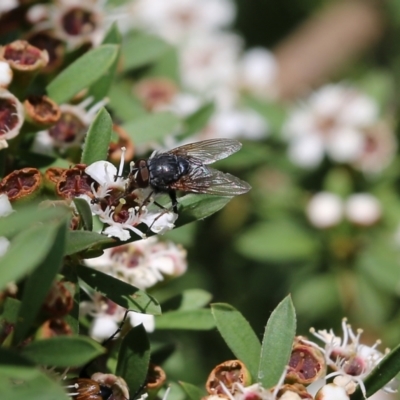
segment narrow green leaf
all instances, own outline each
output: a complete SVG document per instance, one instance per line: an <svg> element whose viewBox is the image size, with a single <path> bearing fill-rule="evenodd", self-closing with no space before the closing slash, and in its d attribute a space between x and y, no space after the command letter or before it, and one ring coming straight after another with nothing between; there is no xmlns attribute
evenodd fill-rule
<svg viewBox="0 0 400 400"><path fill-rule="evenodd" d="M190 400L198 400L202 399L206 395L205 391L199 388L199 387L192 384L180 381L179 380L179 384L180 384Z"/></svg>
<svg viewBox="0 0 400 400"><path fill-rule="evenodd" d="M22 232L13 239L5 255L1 258L0 269L0 290L6 287L9 282L16 281L42 263L53 245L59 225L56 223L47 223L49 224L35 226Z"/></svg>
<svg viewBox="0 0 400 400"><path fill-rule="evenodd" d="M113 112L115 116L123 121L130 121L134 119L147 114L147 112L139 101L132 94L132 82L124 79L116 81L112 86L108 95L110 100L109 105Z"/></svg>
<svg viewBox="0 0 400 400"><path fill-rule="evenodd" d="M179 135L179 138L187 137L197 132L204 127L211 117L215 111L215 103L211 102L204 105L198 110L194 113L186 118L184 122L184 135Z"/></svg>
<svg viewBox="0 0 400 400"><path fill-rule="evenodd" d="M108 151L111 138L112 127L113 123L110 115L104 107L99 110L99 111L90 126L86 136L82 154L81 163L89 165L97 161L103 160L107 160Z"/></svg>
<svg viewBox="0 0 400 400"><path fill-rule="evenodd" d="M170 49L170 45L158 37L139 33L132 33L124 39L121 50L123 62L124 71L133 69L147 65L161 57L164 53Z"/></svg>
<svg viewBox="0 0 400 400"><path fill-rule="evenodd" d="M188 194L178 199L179 218L176 222L176 227L179 227L191 222L208 217L221 209L232 200L232 197L221 196L202 194Z"/></svg>
<svg viewBox="0 0 400 400"><path fill-rule="evenodd" d="M53 282L62 265L63 259L63 253L65 245L66 229L66 223L60 225L55 233L53 244L45 258L41 263L31 274L25 283L21 303L19 310L18 321L16 325L13 340L15 345L26 338Z"/></svg>
<svg viewBox="0 0 400 400"><path fill-rule="evenodd" d="M212 294L208 292L201 289L189 289L182 292L181 296L181 300L179 308L180 311L189 310L194 310L199 309L209 304L212 298Z"/></svg>
<svg viewBox="0 0 400 400"><path fill-rule="evenodd" d="M199 309L195 310L173 311L164 313L156 318L156 329L172 329L195 330L209 330L215 328L215 322L211 314L209 309Z"/></svg>
<svg viewBox="0 0 400 400"><path fill-rule="evenodd" d="M150 344L145 330L143 325L138 325L130 330L125 336L122 341L120 348L116 370L116 375L124 378L131 394L136 393L144 383L147 375L150 358Z"/></svg>
<svg viewBox="0 0 400 400"><path fill-rule="evenodd" d="M40 365L64 367L79 366L84 365L93 359L105 352L105 349L98 343L88 337L80 336L60 336L42 340L36 340L23 347L21 351L22 355Z"/></svg>
<svg viewBox="0 0 400 400"><path fill-rule="evenodd" d="M122 125L134 143L137 144L145 143L151 141L159 141L165 137L166 135L172 133L177 128L180 123L180 119L175 115L169 112L160 112L153 114L146 114L138 117Z"/></svg>
<svg viewBox="0 0 400 400"><path fill-rule="evenodd" d="M82 221L83 227L86 231L92 231L93 229L93 219L91 210L89 205L87 201L81 198L74 198L73 200L80 217Z"/></svg>
<svg viewBox="0 0 400 400"><path fill-rule="evenodd" d="M261 353L258 374L258 380L264 388L271 388L277 384L285 369L289 362L291 352L296 329L296 316L294 307L290 296L287 296L275 309L271 314L266 326L261 349Z"/></svg>
<svg viewBox="0 0 400 400"><path fill-rule="evenodd" d="M107 237L98 233L89 231L68 231L67 236L67 241L64 255L71 255L95 247L99 247L103 244L107 243L111 245L115 244L115 240Z"/></svg>
<svg viewBox="0 0 400 400"><path fill-rule="evenodd" d="M369 398L379 390L381 389L393 379L400 371L400 344L390 352L390 353L386 355L380 363L379 363L365 380L364 382L366 389L366 398ZM359 385L355 393L351 395L351 400L363 400L364 398Z"/></svg>
<svg viewBox="0 0 400 400"><path fill-rule="evenodd" d="M145 292L113 277L86 266L80 265L78 269L78 276L85 282L95 290L121 306L125 308L136 312L156 315L161 314L161 310L157 301Z"/></svg>
<svg viewBox="0 0 400 400"><path fill-rule="evenodd" d="M38 209L37 205L29 205L19 209L8 216L1 218L0 231L0 236L4 236L10 239L17 233L21 231L25 231L32 225L38 223L46 224L48 221L60 220L67 216L70 211L64 207L54 207Z"/></svg>
<svg viewBox="0 0 400 400"><path fill-rule="evenodd" d="M3 398L9 400L18 400L22 399L37 400L68 400L64 390L55 382L39 369L35 367L32 362L13 350L2 347L0 347L0 391Z"/></svg>
<svg viewBox="0 0 400 400"><path fill-rule="evenodd" d="M181 65L179 52L177 48L170 46L168 50L165 52L152 63L146 70L146 76L162 77L173 80L179 87L181 78L180 65Z"/></svg>
<svg viewBox="0 0 400 400"><path fill-rule="evenodd" d="M211 304L211 309L218 329L221 335L235 356L245 364L254 380L256 380L257 377L261 347L259 340L248 322L238 310L228 304L220 303Z"/></svg>
<svg viewBox="0 0 400 400"><path fill-rule="evenodd" d="M20 300L15 299L11 297L6 297L4 301L1 306L0 321L0 331L8 324L12 324L16 323L18 315L19 309L21 303Z"/></svg>
<svg viewBox="0 0 400 400"><path fill-rule="evenodd" d="M95 103L102 100L107 96L113 82L117 68L118 63L119 59L120 49L119 45L119 50L117 55L114 61L110 66L106 73L97 81L92 85L89 91L89 96L93 97ZM114 22L109 29L104 38L102 44L113 44L120 45L122 40L121 34L116 23Z"/></svg>
<svg viewBox="0 0 400 400"><path fill-rule="evenodd" d="M59 104L67 102L80 91L88 87L99 79L110 67L114 62L117 56L119 46L116 45L106 44L89 51L75 61L59 74L46 88L49 97Z"/></svg>

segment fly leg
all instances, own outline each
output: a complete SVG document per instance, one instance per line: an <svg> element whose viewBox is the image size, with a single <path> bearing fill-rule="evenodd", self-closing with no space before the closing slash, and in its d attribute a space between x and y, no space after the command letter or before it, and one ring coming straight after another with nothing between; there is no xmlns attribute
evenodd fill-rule
<svg viewBox="0 0 400 400"><path fill-rule="evenodd" d="M174 213L178 214L178 203L176 195L176 191L174 190L170 190L168 193L172 203L172 206Z"/></svg>

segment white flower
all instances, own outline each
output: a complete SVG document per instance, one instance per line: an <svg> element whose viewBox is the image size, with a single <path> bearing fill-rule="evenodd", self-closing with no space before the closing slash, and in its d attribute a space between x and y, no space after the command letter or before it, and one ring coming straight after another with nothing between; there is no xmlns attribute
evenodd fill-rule
<svg viewBox="0 0 400 400"><path fill-rule="evenodd" d="M8 86L11 82L13 77L13 73L11 68L8 63L4 61L0 61L0 87L4 87L2 88L8 87Z"/></svg>
<svg viewBox="0 0 400 400"><path fill-rule="evenodd" d="M130 322L133 327L142 324L145 329L148 333L154 332L155 328L155 319L153 315L143 314L142 313L130 312L128 315Z"/></svg>
<svg viewBox="0 0 400 400"><path fill-rule="evenodd" d="M331 383L331 384L324 385L319 391L314 399L319 400L350 400L349 396L344 388L335 384Z"/></svg>
<svg viewBox="0 0 400 400"><path fill-rule="evenodd" d="M300 166L310 168L315 167L322 161L325 152L333 160L340 163L353 162L359 158L363 151L365 143L364 129L375 122L378 116L378 106L372 99L359 92L355 89L344 85L336 84L323 87L310 96L308 100L293 110L283 128L284 137L289 141L289 156L293 162Z"/></svg>
<svg viewBox="0 0 400 400"><path fill-rule="evenodd" d="M370 226L376 223L380 219L382 214L382 210L381 205L378 199L374 196L370 194L366 193L359 193L351 196L347 199L345 203L345 207L344 211L346 216L349 221L355 224L363 226Z"/></svg>
<svg viewBox="0 0 400 400"><path fill-rule="evenodd" d="M110 316L105 314L106 315L100 315L94 318L89 330L89 336L95 340L101 342L107 339L113 335L118 329L118 325L114 318Z"/></svg>
<svg viewBox="0 0 400 400"><path fill-rule="evenodd" d="M13 210L10 202L7 195L5 194L0 194L0 217L5 217L11 214L11 213L15 211Z"/></svg>
<svg viewBox="0 0 400 400"><path fill-rule="evenodd" d="M367 346L360 343L360 338L362 333L361 329L357 330L357 334L354 333L350 325L347 324L345 317L342 321L343 338L336 336L332 330L328 332L325 330L316 331L312 328L310 332L319 339L325 343L324 348L319 349L324 353L326 362L335 372L328 374L325 379L339 376L345 378L336 380L335 383L339 383L349 390L353 390L352 382L359 385L365 398L366 394L366 390L363 381L379 363L383 359L384 355L375 348L381 343L379 340L372 346ZM382 390L391 390L391 386L389 382ZM313 342L308 343L315 345Z"/></svg>
<svg viewBox="0 0 400 400"><path fill-rule="evenodd" d="M235 11L233 3L228 0L164 0L137 0L134 7L135 19L141 28L155 34L172 43L179 44L186 41L188 37L191 37L214 32L232 22L235 15Z"/></svg>
<svg viewBox="0 0 400 400"><path fill-rule="evenodd" d="M246 51L243 55L239 65L239 77L241 86L252 93L265 98L271 98L274 94L274 83L277 76L278 68L277 62L273 54L265 48L257 47Z"/></svg>
<svg viewBox="0 0 400 400"><path fill-rule="evenodd" d="M241 47L241 42L239 37L232 34L225 33L217 35L204 35L194 38L187 42L180 52L180 63L182 80L183 86L187 89L196 91L205 95L215 94L222 87L227 85L232 87L236 85L237 75L237 64Z"/></svg>
<svg viewBox="0 0 400 400"><path fill-rule="evenodd" d="M187 269L186 256L185 250L171 242L160 241L157 237L152 237L147 239L138 241L110 249L106 249L101 257L85 260L86 264L103 272L109 274L134 286L143 289L149 288L168 277L177 277L184 273Z"/></svg>
<svg viewBox="0 0 400 400"><path fill-rule="evenodd" d="M341 198L337 195L333 193L327 192L320 192L313 196L309 202L306 209L306 213L309 220L315 227L322 229L329 228L336 225L341 221L343 214L343 204Z"/></svg>
<svg viewBox="0 0 400 400"><path fill-rule="evenodd" d="M19 2L16 0L2 0L0 4L0 15L4 14L19 6Z"/></svg>

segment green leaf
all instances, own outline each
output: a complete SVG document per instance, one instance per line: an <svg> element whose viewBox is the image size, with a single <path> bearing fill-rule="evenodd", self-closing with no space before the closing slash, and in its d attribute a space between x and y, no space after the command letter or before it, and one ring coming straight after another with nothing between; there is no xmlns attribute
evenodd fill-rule
<svg viewBox="0 0 400 400"><path fill-rule="evenodd" d="M24 356L38 364L49 366L68 367L84 365L98 356L104 353L105 349L99 344L90 338L82 336L59 336L41 340L36 340L23 347L21 351Z"/></svg>
<svg viewBox="0 0 400 400"><path fill-rule="evenodd" d="M215 111L215 105L213 102L209 102L201 107L201 108L194 113L187 117L184 121L184 134L179 136L180 139L187 137L197 132L204 127L211 117Z"/></svg>
<svg viewBox="0 0 400 400"><path fill-rule="evenodd" d="M181 295L181 300L179 309L180 311L193 310L199 309L209 304L212 298L212 294L208 292L201 289L186 289Z"/></svg>
<svg viewBox="0 0 400 400"><path fill-rule="evenodd" d="M100 101L106 97L110 89L114 79L116 72L119 59L120 49L119 45L119 50L117 55L114 61L110 66L107 72L97 81L92 85L89 91L89 96L92 96L94 100L94 103ZM121 32L120 34L117 24L114 22L109 29L104 38L102 44L113 44L120 45L122 40Z"/></svg>
<svg viewBox="0 0 400 400"><path fill-rule="evenodd" d="M161 310L157 301L145 292L113 277L86 266L80 265L78 268L78 276L91 287L114 302L125 308L136 312L156 315L161 314Z"/></svg>
<svg viewBox="0 0 400 400"><path fill-rule="evenodd" d="M108 95L110 101L109 105L112 109L114 115L118 118L124 121L130 121L134 119L147 114L147 112L139 101L132 95L131 82L127 80L119 80L113 84Z"/></svg>
<svg viewBox="0 0 400 400"><path fill-rule="evenodd" d="M146 114L138 117L126 123L122 126L129 135L132 141L136 144L140 144L152 141L161 141L167 134L171 134L178 126L180 123L180 119L175 115L169 112L160 112L153 114Z"/></svg>
<svg viewBox="0 0 400 400"><path fill-rule="evenodd" d="M179 85L180 81L180 59L177 48L170 46L170 48L154 61L146 70L146 77L154 76L155 77L162 77L170 79Z"/></svg>
<svg viewBox="0 0 400 400"><path fill-rule="evenodd" d="M132 33L124 38L121 50L123 62L123 67L125 71L133 69L147 65L153 62L159 58L172 47L158 37L139 33Z"/></svg>
<svg viewBox="0 0 400 400"><path fill-rule="evenodd" d="M266 326L261 349L260 362L258 374L258 379L264 388L271 388L276 385L284 372L287 365L288 365L292 349L296 328L296 316L294 307L290 296L287 296L275 309L271 314Z"/></svg>
<svg viewBox="0 0 400 400"><path fill-rule="evenodd" d="M241 235L236 243L237 248L240 253L249 258L258 261L289 262L297 261L312 258L316 251L318 243L317 239L310 235L307 231L297 224L287 221L273 221L271 222L261 222L255 225Z"/></svg>
<svg viewBox="0 0 400 400"><path fill-rule="evenodd" d="M13 342L16 344L25 339L30 330L51 286L55 279L63 263L63 253L65 245L66 229L66 223L60 225L54 233L54 238L52 246L45 258L37 268L31 273L24 286L23 293L19 310L18 321L15 327Z"/></svg>
<svg viewBox="0 0 400 400"><path fill-rule="evenodd" d="M399 345L385 356L381 362L379 363L365 380L364 382L366 389L366 396L365 398L369 398L393 379L400 371L400 345ZM365 399L359 385L355 393L351 395L351 400L361 400Z"/></svg>
<svg viewBox="0 0 400 400"><path fill-rule="evenodd" d="M211 309L218 329L221 335L237 359L241 361L245 364L254 380L256 380L258 371L261 346L259 340L248 322L238 310L228 304L220 303L211 304Z"/></svg>
<svg viewBox="0 0 400 400"><path fill-rule="evenodd" d="M116 370L116 375L125 379L131 394L137 393L145 381L148 370L150 358L150 344L145 330L143 325L138 325L130 330L125 336L122 341L120 348Z"/></svg>
<svg viewBox="0 0 400 400"><path fill-rule="evenodd" d="M59 228L59 224L54 222L35 226L22 232L13 239L5 255L1 258L0 269L0 290L6 287L9 282L16 281L31 271L43 262L53 245Z"/></svg>
<svg viewBox="0 0 400 400"><path fill-rule="evenodd" d="M209 309L198 309L196 310L174 311L164 313L156 318L156 329L172 329L195 330L209 330L215 328L215 323Z"/></svg>
<svg viewBox="0 0 400 400"><path fill-rule="evenodd" d="M18 300L11 297L6 297L1 306L0 319L0 338L2 338L2 342L3 346L10 345L13 337L13 326L17 321L19 309L21 302Z"/></svg>
<svg viewBox="0 0 400 400"><path fill-rule="evenodd" d="M115 240L98 233L89 231L68 231L67 236L67 240L66 247L64 255L71 255L95 247L99 247L104 244L108 244L112 245L116 243Z"/></svg>
<svg viewBox="0 0 400 400"><path fill-rule="evenodd" d="M188 396L190 400L198 400L202 399L206 395L205 391L196 386L192 384L180 381L179 382L185 392Z"/></svg>
<svg viewBox="0 0 400 400"><path fill-rule="evenodd" d="M19 354L10 349L0 347L0 391L3 398L9 400L19 400L23 399L36 400L68 400L64 390L55 382L39 369L34 367L32 362Z"/></svg>
<svg viewBox="0 0 400 400"><path fill-rule="evenodd" d="M108 155L109 146L111 138L112 126L113 124L110 115L104 107L99 110L99 111L90 126L86 136L82 154L81 163L89 165L97 161L106 160Z"/></svg>
<svg viewBox="0 0 400 400"><path fill-rule="evenodd" d="M184 225L207 217L222 209L225 205L231 201L232 197L221 196L202 194L188 194L183 197L178 199L179 218L176 222L176 228Z"/></svg>
<svg viewBox="0 0 400 400"><path fill-rule="evenodd" d="M83 228L87 231L92 231L93 229L93 219L91 210L89 205L87 201L81 198L74 198L73 201L75 205L80 217L82 221Z"/></svg>
<svg viewBox="0 0 400 400"><path fill-rule="evenodd" d="M49 97L59 104L67 102L80 91L87 88L99 79L102 75L106 73L114 62L118 54L119 45L106 44L89 51L75 61L59 74L46 88Z"/></svg>
<svg viewBox="0 0 400 400"><path fill-rule="evenodd" d="M38 209L37 205L29 205L22 208L6 217L1 217L0 232L0 236L4 236L10 239L17 233L21 231L26 231L31 226L38 223L45 224L54 220L60 220L67 216L70 212L66 207L53 207Z"/></svg>

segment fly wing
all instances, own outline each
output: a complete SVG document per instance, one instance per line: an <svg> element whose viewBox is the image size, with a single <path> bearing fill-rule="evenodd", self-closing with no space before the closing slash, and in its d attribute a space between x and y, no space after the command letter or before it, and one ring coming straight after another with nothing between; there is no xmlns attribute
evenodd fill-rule
<svg viewBox="0 0 400 400"><path fill-rule="evenodd" d="M224 173L220 171L208 167L204 168L207 172L198 173L198 171L194 170L190 173L184 176L170 186L173 189L196 193L202 193L225 196L232 196L247 193L252 187L246 182L228 173Z"/></svg>
<svg viewBox="0 0 400 400"><path fill-rule="evenodd" d="M241 143L233 139L224 139L212 139L188 144L178 147L167 152L168 153L190 158L194 158L200 161L204 164L210 164L218 160L223 159L236 152L242 147Z"/></svg>

